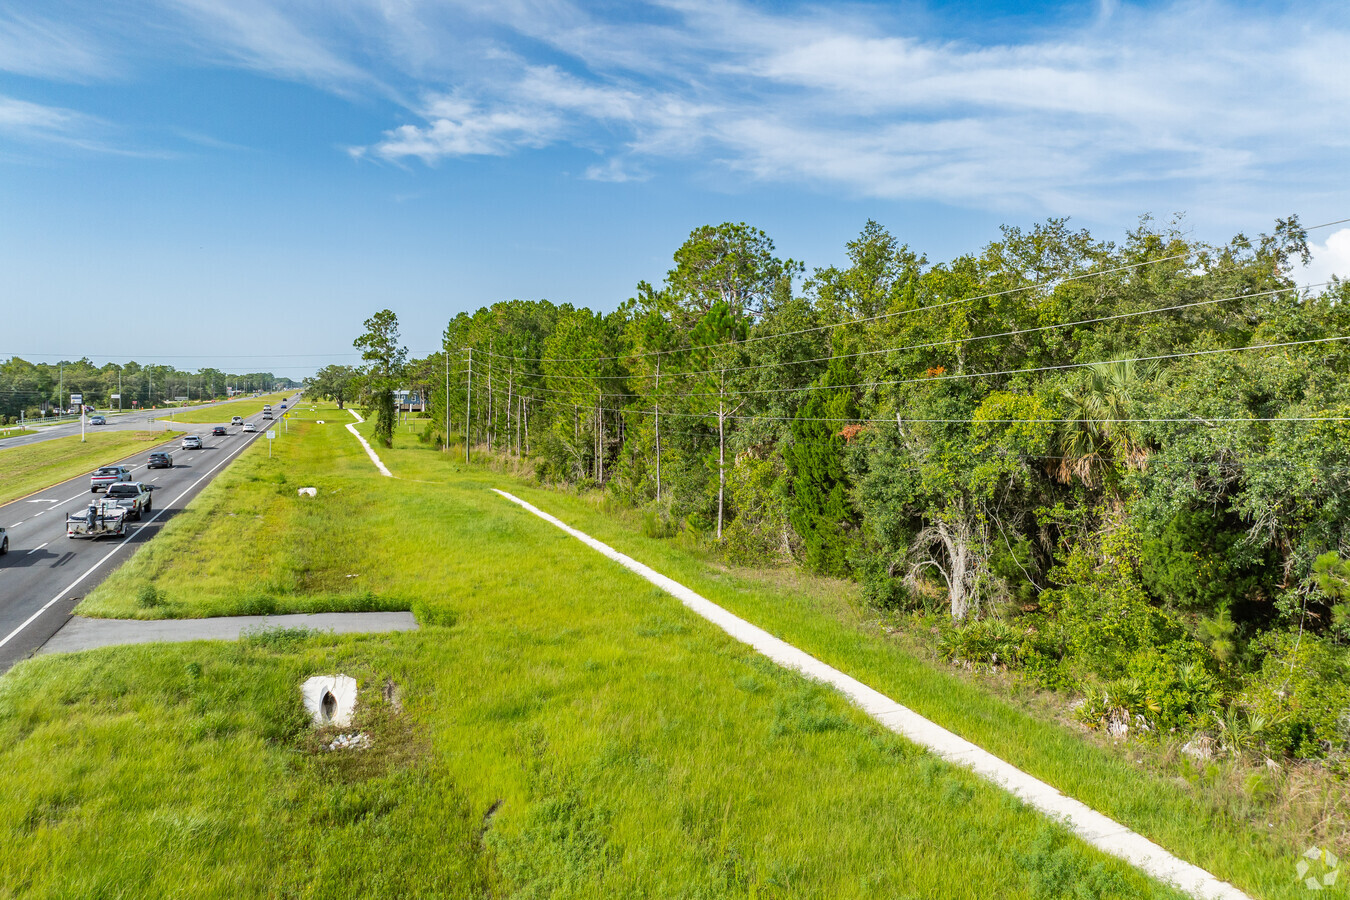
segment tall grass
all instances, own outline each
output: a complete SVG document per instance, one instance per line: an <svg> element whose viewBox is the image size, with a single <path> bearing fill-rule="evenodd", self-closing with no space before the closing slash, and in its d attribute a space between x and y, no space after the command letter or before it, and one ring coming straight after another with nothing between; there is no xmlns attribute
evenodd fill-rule
<svg viewBox="0 0 1350 900"><path fill-rule="evenodd" d="M689 897L940 897L1177 896L1086 846L997 789L885 732L831 691L772 665L687 611L677 601L484 491L482 477L430 451L424 472L400 448L391 454L410 478L380 479L342 425L307 423L267 461L257 446L211 488L218 494L171 524L176 536L106 583L85 609L134 610L146 581L185 612L227 607L232 576L239 606L250 604L250 579L287 580L289 603L355 573L381 598L399 598L418 611L422 631L369 637L288 635L286 639L117 648L29 660L0 680L0 896L11 895ZM331 752L304 720L298 690L305 676L347 672L363 685L356 726L372 736L372 750ZM364 545L316 546L288 533L316 509L351 517ZM310 484L333 505L305 507L293 488Z"/></svg>

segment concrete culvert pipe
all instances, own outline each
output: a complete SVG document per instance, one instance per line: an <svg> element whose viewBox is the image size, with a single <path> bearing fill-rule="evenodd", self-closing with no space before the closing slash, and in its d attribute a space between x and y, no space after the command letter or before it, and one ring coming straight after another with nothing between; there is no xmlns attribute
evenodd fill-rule
<svg viewBox="0 0 1350 900"><path fill-rule="evenodd" d="M320 727L331 726L346 727L351 724L357 697L357 684L354 678L339 674L314 676L306 680L302 686L302 696L305 708L310 715L314 725Z"/></svg>

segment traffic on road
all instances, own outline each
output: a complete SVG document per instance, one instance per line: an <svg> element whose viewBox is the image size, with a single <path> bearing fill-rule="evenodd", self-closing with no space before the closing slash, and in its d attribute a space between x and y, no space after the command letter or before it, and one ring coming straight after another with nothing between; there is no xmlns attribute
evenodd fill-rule
<svg viewBox="0 0 1350 900"><path fill-rule="evenodd" d="M0 545L9 551L0 556L0 673L39 647L64 623L79 600L129 557L134 547L151 540L165 522L181 509L263 432L252 428L260 414L243 419L240 426L196 426L206 433L185 435L182 450L142 452L121 460L111 460L93 472L40 491L0 507Z"/></svg>

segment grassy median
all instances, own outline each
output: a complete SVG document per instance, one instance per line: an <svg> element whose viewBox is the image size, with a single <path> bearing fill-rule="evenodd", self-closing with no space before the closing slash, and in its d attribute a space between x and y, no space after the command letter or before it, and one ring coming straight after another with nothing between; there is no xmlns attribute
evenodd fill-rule
<svg viewBox="0 0 1350 900"><path fill-rule="evenodd" d="M23 446L0 449L0 505L82 474L90 474L100 466L114 463L131 454L141 451L148 452L160 445L177 438L176 434L159 431L95 431L87 434L83 443L78 435L53 439Z"/></svg>
<svg viewBox="0 0 1350 900"><path fill-rule="evenodd" d="M767 663L644 582L485 490L502 479L477 469L456 472L442 455L416 449L394 451L395 460L425 459L441 479L379 477L334 410L306 411L309 420L277 440L272 461L258 444L85 603L84 613L223 612L234 595L242 612L265 597L279 610L305 607L313 596L412 607L423 625L421 632L361 638L272 632L231 643L128 647L29 660L0 681L0 841L0 896L12 895L689 897L1108 897L1177 896L1080 842L1000 791L883 731L832 692ZM350 673L364 685L357 727L371 736L369 751L329 751L303 718L297 688L306 675L331 672Z"/></svg>
<svg viewBox="0 0 1350 900"><path fill-rule="evenodd" d="M215 424L228 423L234 415L248 417L260 412L264 405L270 404L275 406L285 401L294 394L294 389L264 395L260 397L235 400L201 408L191 407L173 411L171 416L167 411L159 417L160 422L171 420L175 423L194 424Z"/></svg>

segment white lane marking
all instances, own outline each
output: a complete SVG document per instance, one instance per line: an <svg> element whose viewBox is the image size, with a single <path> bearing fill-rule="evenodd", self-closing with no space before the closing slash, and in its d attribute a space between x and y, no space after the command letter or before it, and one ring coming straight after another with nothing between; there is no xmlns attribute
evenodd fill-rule
<svg viewBox="0 0 1350 900"><path fill-rule="evenodd" d="M25 501L31 503L55 503L62 502L55 499L32 499Z"/></svg>
<svg viewBox="0 0 1350 900"><path fill-rule="evenodd" d="M1198 867L1183 860L1131 830L916 713L866 685L720 607L690 589L511 494L494 488L496 493L575 538L676 598L687 608L779 665L835 688L875 721L952 763L962 765L1045 814L1060 821L1088 843L1199 899L1251 900L1245 893Z"/></svg>
<svg viewBox="0 0 1350 900"><path fill-rule="evenodd" d="M43 510L36 513L31 517L29 518L35 518L41 515L47 510Z"/></svg>
<svg viewBox="0 0 1350 900"><path fill-rule="evenodd" d="M29 551L26 555L31 555L41 550L47 546L49 542L44 542L36 547Z"/></svg>
<svg viewBox="0 0 1350 900"><path fill-rule="evenodd" d="M22 520L21 522L15 524L9 527L13 528L16 528L23 524Z"/></svg>
<svg viewBox="0 0 1350 900"><path fill-rule="evenodd" d="M0 641L0 649L4 646L42 615L53 605L69 593L123 547L140 529L130 533L61 592L56 595ZM190 485L170 503L176 503L205 479L253 442L249 440L224 458ZM151 524L167 511L167 507L160 510L143 525Z"/></svg>

